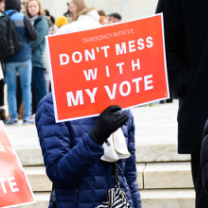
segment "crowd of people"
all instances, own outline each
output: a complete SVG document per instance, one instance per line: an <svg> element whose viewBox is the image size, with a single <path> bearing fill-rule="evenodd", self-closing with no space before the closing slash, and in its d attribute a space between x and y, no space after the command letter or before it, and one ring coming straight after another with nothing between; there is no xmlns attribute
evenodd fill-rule
<svg viewBox="0 0 208 208"><path fill-rule="evenodd" d="M4 71L5 79L0 81L0 120L4 121L6 125L15 125L19 123L19 119L23 119L23 124L34 124L34 119L37 107L41 99L51 91L49 82L47 79L47 67L45 49L46 49L45 36L48 35L58 34L64 25L69 25L72 23L77 21L82 11L84 15L90 10L97 16L97 24L104 25L121 21L122 17L118 13L114 13L107 16L104 10L96 11L95 9L87 7L86 3L82 0L75 0L67 3L67 11L61 16L55 19L48 10L43 10L42 6L39 0L23 0L22 2L19 0L0 0L0 15L11 15L10 17L13 21L15 23L16 29L20 38L23 42L22 48L15 54L3 60L0 60ZM4 88L5 83L7 87L8 116L6 113L4 103L5 101ZM21 26L19 25L19 21L21 22Z"/></svg>

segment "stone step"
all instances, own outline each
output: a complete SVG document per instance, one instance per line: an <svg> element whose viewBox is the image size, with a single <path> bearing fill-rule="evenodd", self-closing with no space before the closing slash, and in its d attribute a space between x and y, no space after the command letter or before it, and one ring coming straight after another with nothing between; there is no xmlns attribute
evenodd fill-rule
<svg viewBox="0 0 208 208"><path fill-rule="evenodd" d="M139 189L144 189L144 180L143 173L145 169L145 165L146 166L143 162L142 164L137 164L137 182L139 186Z"/></svg>
<svg viewBox="0 0 208 208"><path fill-rule="evenodd" d="M131 109L134 116L136 135L135 133L136 143L136 150L137 162L141 163L144 162L158 162L181 161L190 161L190 155L179 155L177 152L177 118L178 104L178 100L174 100L174 103L155 105L151 107L138 107Z"/></svg>
<svg viewBox="0 0 208 208"><path fill-rule="evenodd" d="M150 143L148 144L137 144L136 147L136 155L137 161L138 163L159 162L171 162L190 161L190 155L184 154L178 154L177 151L177 145L175 144L169 144L165 143L161 144L160 143L156 144L152 144ZM154 137L152 137L152 140L154 140Z"/></svg>
<svg viewBox="0 0 208 208"><path fill-rule="evenodd" d="M162 190L140 190L141 197L142 201L142 207L145 208L194 208L195 206L195 195L194 190L190 189L164 189ZM22 208L47 208L49 200L50 195L49 191L44 193L35 193L35 196L37 203L29 205L21 206L19 207Z"/></svg>
<svg viewBox="0 0 208 208"><path fill-rule="evenodd" d="M36 146L29 148L15 148L15 150L23 166L43 166L44 164L42 154L40 147L34 147Z"/></svg>
<svg viewBox="0 0 208 208"><path fill-rule="evenodd" d="M140 191L142 202L142 208L195 208L195 193L193 189L165 189L161 190L144 190Z"/></svg>
<svg viewBox="0 0 208 208"><path fill-rule="evenodd" d="M177 123L176 118L178 106L178 102L174 101L173 103L169 104L162 104L150 107L140 107L131 109L135 119L136 132L135 134L136 148L137 163L155 162L186 161L190 161L190 155L179 155L177 152ZM36 166L43 165L43 160L36 129L35 125L26 126L22 126L21 121L18 126L6 126L7 131L10 139L21 161L24 166Z"/></svg>
<svg viewBox="0 0 208 208"><path fill-rule="evenodd" d="M31 186L32 190L35 192L44 192L51 191L52 187L52 183L51 182L48 178L45 171L45 167L43 166L39 166L41 167L24 167L25 174L26 174Z"/></svg>
<svg viewBox="0 0 208 208"><path fill-rule="evenodd" d="M19 208L47 208L49 203L50 193L51 192L39 193L38 192L34 194L36 201L36 203L22 206L19 206Z"/></svg>
<svg viewBox="0 0 208 208"><path fill-rule="evenodd" d="M48 178L45 172L45 167L43 166L40 166L36 167L24 167L25 174L26 174L32 189L35 192L46 192L51 191L52 185L51 181ZM143 172L145 168L145 164L138 164L137 166L137 170L138 174L137 181L139 185L139 188L142 189L144 188L143 183Z"/></svg>
<svg viewBox="0 0 208 208"><path fill-rule="evenodd" d="M177 145L175 144L142 144L136 146L136 153L137 163L158 162L169 162L174 161L172 162L183 161L190 161L190 155L181 155L177 153ZM21 147L16 148L14 144L14 147L18 155L23 166L35 166L44 165L43 160L42 153L40 147L36 147L36 146L29 148L19 148Z"/></svg>
<svg viewBox="0 0 208 208"><path fill-rule="evenodd" d="M190 164L187 162L177 162L173 163L153 163L141 164L137 164L137 181L139 185L139 189L158 189L189 188L193 188L193 184L192 181ZM44 192L51 191L52 185L45 172L45 166L41 166L39 167L24 167L24 170L28 178L32 188L33 192Z"/></svg>
<svg viewBox="0 0 208 208"><path fill-rule="evenodd" d="M174 162L170 163L147 163L145 168L143 172L143 177L144 189L159 189L188 188L193 188L193 185L191 171L191 167L189 162L178 162L172 163Z"/></svg>

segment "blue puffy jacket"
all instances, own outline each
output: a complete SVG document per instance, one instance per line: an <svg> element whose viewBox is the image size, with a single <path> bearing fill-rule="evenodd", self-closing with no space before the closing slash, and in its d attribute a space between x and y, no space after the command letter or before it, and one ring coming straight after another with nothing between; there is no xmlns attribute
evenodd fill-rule
<svg viewBox="0 0 208 208"><path fill-rule="evenodd" d="M95 117L88 118L59 123L55 122L53 101L50 93L40 103L36 115L36 125L44 159L47 174L49 178L55 185L57 201L57 208L93 208L107 199L107 190L114 187L114 163L105 162L100 159L104 153L103 146L95 143L89 136L88 132L94 127L97 118ZM126 194L127 199L132 208L141 208L141 201L137 181L137 175L135 153L135 145L134 136L135 130L133 116L129 110L124 112L128 113L129 119L125 125L122 128L127 143L128 149L131 154L130 158L118 161L119 169L119 179L121 188ZM51 201L49 207L53 207Z"/></svg>

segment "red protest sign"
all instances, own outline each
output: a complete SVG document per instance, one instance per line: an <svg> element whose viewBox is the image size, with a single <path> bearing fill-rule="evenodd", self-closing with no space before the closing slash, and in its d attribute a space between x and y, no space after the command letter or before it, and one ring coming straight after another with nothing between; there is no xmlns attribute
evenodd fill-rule
<svg viewBox="0 0 208 208"><path fill-rule="evenodd" d="M56 122L100 114L108 105L120 105L123 109L158 100L169 98L166 68L163 31L162 14L146 18L100 28L96 29L55 36L48 36L47 40L51 69L53 95L55 110Z"/></svg>
<svg viewBox="0 0 208 208"><path fill-rule="evenodd" d="M27 179L25 175L21 164L17 155L12 147L6 132L5 129L4 125L2 121L0 121L0 207L13 207L28 204L34 203L35 201L33 194Z"/></svg>

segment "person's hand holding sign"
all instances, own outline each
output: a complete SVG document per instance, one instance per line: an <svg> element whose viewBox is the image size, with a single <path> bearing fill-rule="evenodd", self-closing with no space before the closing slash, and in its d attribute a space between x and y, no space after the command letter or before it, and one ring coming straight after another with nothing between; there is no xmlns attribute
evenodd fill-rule
<svg viewBox="0 0 208 208"><path fill-rule="evenodd" d="M128 118L127 114L123 113L120 113L121 107L119 106L114 105L107 108L102 112L98 118L94 127L89 133L90 138L96 143L98 144L102 144L107 140L110 135L127 122Z"/></svg>

